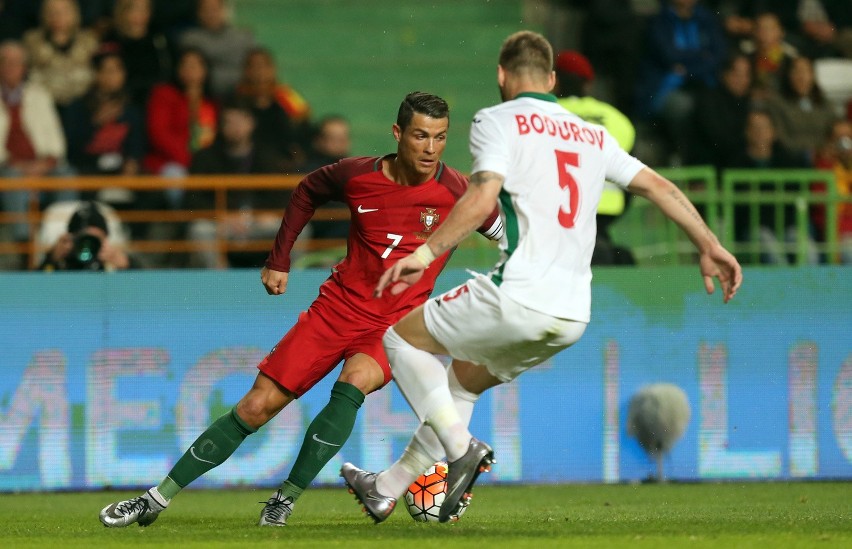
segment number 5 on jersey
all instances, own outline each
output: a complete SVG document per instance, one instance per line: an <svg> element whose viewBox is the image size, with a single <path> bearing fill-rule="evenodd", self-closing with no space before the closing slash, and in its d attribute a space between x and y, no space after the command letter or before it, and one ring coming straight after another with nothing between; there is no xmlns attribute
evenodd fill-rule
<svg viewBox="0 0 852 549"><path fill-rule="evenodd" d="M388 258L392 250L398 246L403 237L403 236L398 234L388 233L386 237L392 241L391 243L382 254L380 258L384 259Z"/></svg>
<svg viewBox="0 0 852 549"><path fill-rule="evenodd" d="M569 229L574 227L576 216L578 212L579 200L579 188L576 181L570 172L569 167L579 167L579 153L555 150L560 189L567 190L567 210L565 204L559 206L558 221L561 226Z"/></svg>

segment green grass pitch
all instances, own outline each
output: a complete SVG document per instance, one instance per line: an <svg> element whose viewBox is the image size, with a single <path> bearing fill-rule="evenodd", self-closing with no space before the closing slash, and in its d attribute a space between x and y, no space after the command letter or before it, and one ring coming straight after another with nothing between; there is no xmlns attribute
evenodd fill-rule
<svg viewBox="0 0 852 549"><path fill-rule="evenodd" d="M212 491L191 489L178 496L153 526L146 528L105 529L98 521L98 511L109 503L138 493L121 492L0 494L0 547L108 548L113 547L281 547L290 542L296 547L365 547L388 546L443 549L487 547L588 547L597 548L686 547L761 548L852 547L852 483L751 483L632 485L477 486L471 507L457 524L414 523L401 505L388 521L377 526L364 516L352 496L344 488L309 490L299 501L287 528L259 528L255 525L262 505L256 503L269 497L270 489Z"/></svg>

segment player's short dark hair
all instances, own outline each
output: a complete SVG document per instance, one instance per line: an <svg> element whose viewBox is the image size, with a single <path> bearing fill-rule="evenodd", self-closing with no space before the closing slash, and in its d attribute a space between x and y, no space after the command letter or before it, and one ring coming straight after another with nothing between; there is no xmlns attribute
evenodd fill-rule
<svg viewBox="0 0 852 549"><path fill-rule="evenodd" d="M415 112L435 119L449 119L449 108L447 102L439 96L424 92L416 91L408 94L400 105L397 117L397 124L403 131L409 125Z"/></svg>
<svg viewBox="0 0 852 549"><path fill-rule="evenodd" d="M540 77L549 75L553 68L553 51L549 42L541 34L530 31L519 31L509 36L504 42L501 48L498 63L505 71L515 74L526 73Z"/></svg>

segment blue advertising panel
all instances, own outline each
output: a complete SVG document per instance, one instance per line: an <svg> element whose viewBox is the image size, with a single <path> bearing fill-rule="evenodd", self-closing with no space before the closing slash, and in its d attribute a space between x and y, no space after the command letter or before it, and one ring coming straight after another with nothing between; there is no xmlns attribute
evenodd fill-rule
<svg viewBox="0 0 852 549"><path fill-rule="evenodd" d="M493 445L499 462L485 482L616 482L643 479L656 467L626 430L629 401L645 385L662 382L678 385L687 395L692 414L686 432L663 462L669 479L852 479L852 269L822 267L793 269L752 269L735 300L725 306L718 295L707 296L695 268L601 269L595 273L592 322L579 344L479 399L470 430ZM105 274L0 274L0 491L89 489L148 486L157 483L211 421L226 411L250 388L258 363L312 301L327 273L316 271L293 272L286 296L267 296L255 271L201 272L138 272ZM336 371L245 442L229 461L200 478L196 486L277 485L287 474L300 446L305 427L326 403ZM340 465L347 460L374 471L388 466L400 454L417 421L394 385L367 397L350 440L322 472L317 482L336 485ZM468 278L464 271L450 271L441 276L439 289L446 290Z"/></svg>

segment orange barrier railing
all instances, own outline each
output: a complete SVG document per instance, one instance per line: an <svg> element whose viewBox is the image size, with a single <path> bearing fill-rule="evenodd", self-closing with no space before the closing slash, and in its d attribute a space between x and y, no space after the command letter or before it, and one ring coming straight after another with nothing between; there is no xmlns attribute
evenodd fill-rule
<svg viewBox="0 0 852 549"><path fill-rule="evenodd" d="M195 175L182 178L165 178L157 176L92 176L68 178L35 178L3 179L0 183L0 201L5 191L29 191L28 211L24 213L0 212L0 228L25 221L29 227L29 237L26 242L0 241L0 256L14 254L25 257L27 266L33 268L38 257L46 251L46 244L38 242L36 236L44 215L40 197L43 192L54 192L72 189L81 193L119 188L134 192L159 191L176 188L188 191L212 191L214 200L212 209L197 210L183 209L122 209L119 214L123 224L144 223L180 224L203 219L220 222L232 215L239 215L239 210L228 208L228 192L286 190L293 190L301 179L300 175ZM128 251L135 253L187 253L209 248L211 244L187 239L136 239L127 244ZM221 223L217 223L215 247L222 254L232 251L266 251L272 246L271 239L241 240L237 243L228 239ZM298 241L295 249L303 252L345 246L345 239L308 239ZM329 206L318 209L312 220L317 221L337 221L349 219L349 212L347 208ZM269 204L267 209L254 209L252 214L282 216L285 204Z"/></svg>

